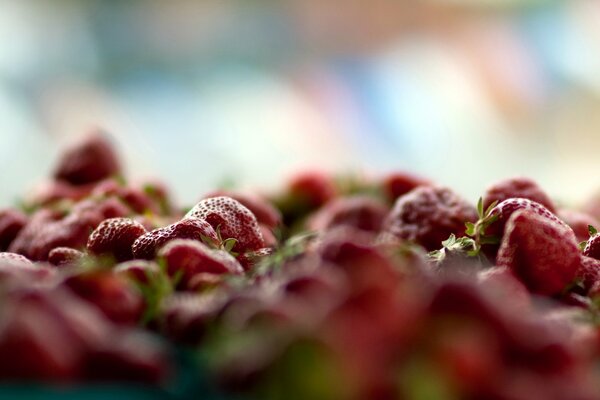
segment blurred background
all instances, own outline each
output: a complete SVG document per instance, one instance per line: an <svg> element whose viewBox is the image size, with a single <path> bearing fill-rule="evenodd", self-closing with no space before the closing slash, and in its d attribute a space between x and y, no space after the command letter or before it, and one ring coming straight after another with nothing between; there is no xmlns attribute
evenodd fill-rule
<svg viewBox="0 0 600 400"><path fill-rule="evenodd" d="M600 96L600 1L590 0L549 1L499 0L217 0L123 1L91 0L0 0L0 204L9 204L49 173L61 145L95 126L105 128L117 143L133 177L161 176L171 183L179 200L191 202L224 179L269 189L300 168L309 167L343 172L360 171L376 174L395 169L411 170L455 188L474 201L490 181L513 175L528 175L538 180L550 193L567 202L578 202L600 187Z"/></svg>

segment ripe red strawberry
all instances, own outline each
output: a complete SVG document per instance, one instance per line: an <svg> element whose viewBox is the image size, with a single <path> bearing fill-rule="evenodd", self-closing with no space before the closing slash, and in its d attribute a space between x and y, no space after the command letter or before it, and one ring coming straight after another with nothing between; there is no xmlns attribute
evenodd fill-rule
<svg viewBox="0 0 600 400"><path fill-rule="evenodd" d="M152 261L142 260L132 260L117 265L113 271L114 273L125 277L135 282L140 283L147 284L152 278L157 276L160 272L160 268L158 264Z"/></svg>
<svg viewBox="0 0 600 400"><path fill-rule="evenodd" d="M552 212L555 213L555 206L553 202L538 184L529 178L521 177L515 177L497 182L489 187L486 191L483 197L483 206L485 210L494 202L500 203L507 199L516 198L522 198L531 200L542 205Z"/></svg>
<svg viewBox="0 0 600 400"><path fill-rule="evenodd" d="M147 233L146 229L137 221L127 218L114 218L103 221L93 232L89 237L87 244L87 249L91 254L100 255L110 255L120 262L133 259L132 247L133 243L141 236Z"/></svg>
<svg viewBox="0 0 600 400"><path fill-rule="evenodd" d="M18 234L12 242L8 249L11 252L21 254L29 258L30 258L30 250L32 242L42 229L48 224L61 218L61 214L59 212L48 209L40 209L33 214L25 226Z"/></svg>
<svg viewBox="0 0 600 400"><path fill-rule="evenodd" d="M226 251L211 249L202 243L194 240L178 239L168 243L158 254L166 260L167 264L167 271L170 276L174 276L178 273L182 273L181 278L180 287L187 288L192 280L196 275L201 273L222 274L243 274L244 270L238 261Z"/></svg>
<svg viewBox="0 0 600 400"><path fill-rule="evenodd" d="M384 193L391 203L393 203L400 197L408 193L419 186L424 186L432 184L424 179L408 173L402 172L394 172L384 178L382 184Z"/></svg>
<svg viewBox="0 0 600 400"><path fill-rule="evenodd" d="M219 190L209 194L204 198L224 197L222 196L229 197L239 202L251 211L254 215L259 223L271 229L275 228L282 223L281 222L282 217L280 211L276 208L266 199L255 194L239 192L227 190Z"/></svg>
<svg viewBox="0 0 600 400"><path fill-rule="evenodd" d="M424 186L415 189L409 193L399 198L384 222L382 232L384 236L390 236L419 244L429 251L433 251L442 247L441 243L453 234L457 237L464 236L466 222L477 220L477 209L449 189L445 188L429 186Z"/></svg>
<svg viewBox="0 0 600 400"><path fill-rule="evenodd" d="M316 171L308 171L297 175L292 178L288 184L288 191L291 197L307 205L309 209L314 209L318 208L336 196L337 191L334 179L329 175L325 173Z"/></svg>
<svg viewBox="0 0 600 400"><path fill-rule="evenodd" d="M340 225L348 226L367 231L375 232L379 231L389 210L386 206L374 198L366 196L356 196L352 197L342 197L331 201L324 206L312 216L309 222L309 229L315 231L324 231Z"/></svg>
<svg viewBox="0 0 600 400"><path fill-rule="evenodd" d="M154 259L158 251L168 242L175 239L192 239L200 241L207 239L212 240L216 246L218 243L218 237L212 226L206 221L196 218L187 218L165 227L156 229L141 236L133 243L132 248L134 258L151 260Z"/></svg>
<svg viewBox="0 0 600 400"><path fill-rule="evenodd" d="M190 210L186 216L188 218L196 218L208 222L220 235L222 239L228 239L232 238L237 241L232 251L242 254L265 247L264 239L261 232L256 218L249 209L244 206L239 202L229 197L215 197L203 200Z"/></svg>
<svg viewBox="0 0 600 400"><path fill-rule="evenodd" d="M132 325L137 323L141 319L144 309L144 301L137 289L127 280L121 276L114 274L109 271L94 271L71 276L64 281L63 285L71 290L80 297L97 307L104 315L115 323Z"/></svg>
<svg viewBox="0 0 600 400"><path fill-rule="evenodd" d="M6 251L12 242L27 223L27 216L21 212L15 209L6 209L4 210L0 210L0 251Z"/></svg>
<svg viewBox="0 0 600 400"><path fill-rule="evenodd" d="M581 257L580 267L576 276L581 280L582 286L580 293L583 294L589 294L591 298L599 292L592 293L592 288L596 287L600 288L596 285L600 284L600 260L586 256L585 255ZM578 292L576 289L573 291Z"/></svg>
<svg viewBox="0 0 600 400"><path fill-rule="evenodd" d="M83 252L72 248L66 247L58 247L49 252L48 258L48 262L53 265L60 267L72 265L76 264L79 261L85 256Z"/></svg>
<svg viewBox="0 0 600 400"><path fill-rule="evenodd" d="M96 211L85 211L87 212L72 213L59 220L46 223L37 233L31 242L28 255L32 260L41 261L46 261L51 250L57 247L68 247L76 249L81 249L85 248L89 235L100 223L103 219L102 215Z"/></svg>
<svg viewBox="0 0 600 400"><path fill-rule="evenodd" d="M562 209L558 211L557 216L561 219L572 228L576 236L578 241L586 241L589 237L589 231L588 227L591 226L596 227L600 226L600 222L596 218L589 214L583 212L572 210L566 209Z"/></svg>
<svg viewBox="0 0 600 400"><path fill-rule="evenodd" d="M479 212L481 216L477 223L471 226L467 229L468 233L473 236L483 245L483 249L485 253L492 261L496 259L499 246L498 244L501 240L505 231L505 225L512 214L520 210L524 210L529 211L553 222L572 232L571 228L554 214L542 205L529 199L517 198L511 198L501 202L491 209L487 211L486 215L483 215L483 206L480 201L481 206Z"/></svg>
<svg viewBox="0 0 600 400"><path fill-rule="evenodd" d="M583 255L589 257L600 260L600 233L596 233L590 237L583 251Z"/></svg>
<svg viewBox="0 0 600 400"><path fill-rule="evenodd" d="M72 146L66 150L59 161L54 174L55 178L68 182L75 185L81 185L100 181L115 175L119 174L121 170L117 156L112 146L104 135L99 132L94 132Z"/></svg>
<svg viewBox="0 0 600 400"><path fill-rule="evenodd" d="M566 224L556 222L556 217L552 218L539 213L536 209L527 209L514 212L508 220L497 258L497 265L510 268L517 277L534 293L544 295L556 295L561 293L574 279L580 266L580 253L574 233Z"/></svg>

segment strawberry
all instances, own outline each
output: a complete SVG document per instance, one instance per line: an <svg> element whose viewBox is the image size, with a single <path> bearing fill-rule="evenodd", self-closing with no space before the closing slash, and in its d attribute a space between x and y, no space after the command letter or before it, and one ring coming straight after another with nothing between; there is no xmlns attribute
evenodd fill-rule
<svg viewBox="0 0 600 400"><path fill-rule="evenodd" d="M147 233L146 229L138 222L128 218L114 218L103 221L91 234L87 242L87 249L91 254L100 255L110 255L120 262L133 259L132 247L133 243L141 236Z"/></svg>
<svg viewBox="0 0 600 400"><path fill-rule="evenodd" d="M0 251L6 251L12 242L27 223L27 216L21 212L15 209L5 209L0 211Z"/></svg>
<svg viewBox="0 0 600 400"><path fill-rule="evenodd" d="M148 284L154 277L158 276L160 272L160 268L158 264L152 261L142 260L133 260L118 264L113 270L115 274L123 276L131 280L136 283Z"/></svg>
<svg viewBox="0 0 600 400"><path fill-rule="evenodd" d="M280 211L271 204L267 199L263 198L258 195L250 193L239 192L228 190L219 190L209 194L204 198L223 197L229 197L237 201L243 205L254 214L259 224L261 224L271 229L275 228L281 224L282 217Z"/></svg>
<svg viewBox="0 0 600 400"><path fill-rule="evenodd" d="M429 251L439 249L443 241L453 234L457 237L464 236L466 222L477 220L477 210L463 199L449 189L440 187L424 186L415 189L409 193L399 198L384 222L382 230L383 237L389 236L419 244Z"/></svg>
<svg viewBox="0 0 600 400"><path fill-rule="evenodd" d="M557 222L557 218L540 213L538 208L532 209L522 209L512 213L506 224L505 232L497 255L497 265L510 268L517 277L534 293L544 295L556 295L561 293L575 278L580 265L580 254L574 233L566 224Z"/></svg>
<svg viewBox="0 0 600 400"><path fill-rule="evenodd" d="M310 209L314 209L318 208L336 196L337 191L334 179L329 175L325 173L316 171L308 171L295 176L288 182L288 191L291 196L305 205Z"/></svg>
<svg viewBox="0 0 600 400"><path fill-rule="evenodd" d="M102 215L96 211L85 211L87 212L72 213L60 220L47 223L37 232L32 241L29 248L29 256L32 260L41 261L46 261L51 250L57 247L68 247L76 249L81 249L85 248L89 235L100 223L103 219Z"/></svg>
<svg viewBox="0 0 600 400"><path fill-rule="evenodd" d="M78 250L72 248L66 247L58 247L49 252L48 258L48 262L53 265L60 267L74 265L85 257L84 253Z"/></svg>
<svg viewBox="0 0 600 400"><path fill-rule="evenodd" d="M19 232L8 248L8 251L30 257L30 249L33 241L42 229L44 227L48 224L61 218L61 214L59 212L49 209L40 209L33 214L29 219L26 225Z"/></svg>
<svg viewBox="0 0 600 400"><path fill-rule="evenodd" d="M64 152L55 170L54 176L56 179L63 180L74 185L80 185L97 182L120 173L121 169L117 156L114 150L104 134L98 132L94 132L73 145Z"/></svg>
<svg viewBox="0 0 600 400"><path fill-rule="evenodd" d="M600 233L592 233L592 235L587 242L583 250L583 256L590 257L595 259L600 260ZM595 229L592 230L595 232Z"/></svg>
<svg viewBox="0 0 600 400"><path fill-rule="evenodd" d="M551 212L555 213L555 206L553 202L538 184L529 178L517 177L496 182L487 189L483 197L483 207L486 209L494 202L500 203L507 199L516 198L522 198L531 200L544 206Z"/></svg>
<svg viewBox="0 0 600 400"><path fill-rule="evenodd" d="M506 224L511 215L516 212L522 210L530 211L561 226L563 228L572 232L571 228L554 214L542 205L532 200L520 198L510 198L498 204L493 203L484 211L482 198L480 200L477 208L479 216L479 220L475 224L467 223L467 234L475 238L476 242L481 246L485 253L492 261L496 260L499 244L502 239Z"/></svg>
<svg viewBox="0 0 600 400"><path fill-rule="evenodd" d="M355 196L351 197L342 197L331 201L325 205L312 216L308 223L310 230L317 231L324 231L340 225L347 225L362 230L374 232L379 231L389 210L384 204L374 198L366 196Z"/></svg>
<svg viewBox="0 0 600 400"><path fill-rule="evenodd" d="M185 288L197 274L203 273L220 274L243 274L244 270L238 261L226 251L222 250L211 249L202 243L197 241L186 239L178 239L170 242L157 254L166 260L167 266L167 271L170 276L175 276L181 272L181 277L180 286Z"/></svg>
<svg viewBox="0 0 600 400"><path fill-rule="evenodd" d="M262 235L256 218L249 209L244 206L239 202L229 197L215 197L203 200L190 210L186 216L188 218L196 218L208 222L223 239L229 239L234 238L236 242L232 250L240 254L260 249L265 247L264 239Z"/></svg>
<svg viewBox="0 0 600 400"><path fill-rule="evenodd" d="M424 179L408 173L402 172L395 172L386 176L381 184L383 188L384 193L389 201L393 203L400 197L408 193L419 186L431 185L431 183Z"/></svg>
<svg viewBox="0 0 600 400"><path fill-rule="evenodd" d="M591 298L594 294L598 294L597 291L593 291L597 293L591 293L593 287L600 283L600 260L583 255L581 258L580 267L578 271L577 276L581 281L581 289L583 289L582 294L589 294ZM576 292L578 288L574 288Z"/></svg>
<svg viewBox="0 0 600 400"><path fill-rule="evenodd" d="M213 228L208 222L201 219L193 218L186 218L168 226L151 231L139 237L132 245L132 250L134 258L151 260L155 258L157 252L168 242L174 239L192 239L200 241L207 240L214 244L218 244L218 238L217 234Z"/></svg>
<svg viewBox="0 0 600 400"><path fill-rule="evenodd" d="M122 277L107 271L102 271L98 270L71 276L66 279L63 283L64 286L70 289L81 298L96 306L104 315L115 323L131 325L135 324L141 319L144 309L143 299L135 287L128 281Z"/></svg>
<svg viewBox="0 0 600 400"><path fill-rule="evenodd" d="M571 227L576 235L578 241L586 241L589 237L589 226L600 226L600 222L596 218L591 215L584 212L577 211L568 209L559 209L557 216Z"/></svg>

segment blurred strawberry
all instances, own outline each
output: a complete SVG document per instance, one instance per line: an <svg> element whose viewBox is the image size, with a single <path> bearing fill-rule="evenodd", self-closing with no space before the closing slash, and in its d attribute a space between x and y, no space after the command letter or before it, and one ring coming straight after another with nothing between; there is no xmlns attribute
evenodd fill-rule
<svg viewBox="0 0 600 400"><path fill-rule="evenodd" d="M152 261L142 260L133 260L118 264L113 270L115 274L123 276L136 283L147 284L158 275L161 273L160 268L158 264Z"/></svg>
<svg viewBox="0 0 600 400"><path fill-rule="evenodd" d="M288 191L291 197L304 204L310 209L315 209L320 207L335 197L337 192L334 179L329 175L325 173L316 171L309 171L295 175L288 183Z"/></svg>
<svg viewBox="0 0 600 400"><path fill-rule="evenodd" d="M386 206L374 198L366 196L356 196L352 197L341 197L333 200L326 204L311 217L308 223L309 229L315 231L325 231L335 226L346 225L358 229L374 232L379 231L389 210Z"/></svg>
<svg viewBox="0 0 600 400"><path fill-rule="evenodd" d="M119 262L130 260L133 258L132 247L133 243L141 236L147 233L146 229L138 222L128 218L115 218L105 220L92 232L87 242L87 248L90 253L96 255L109 255L115 258Z"/></svg>
<svg viewBox="0 0 600 400"><path fill-rule="evenodd" d="M120 173L121 169L117 156L114 150L104 134L100 132L94 132L82 138L79 142L75 143L64 152L59 161L54 174L55 178L68 182L75 185L81 185L100 181Z"/></svg>
<svg viewBox="0 0 600 400"><path fill-rule="evenodd" d="M256 218L249 209L244 206L239 202L229 197L215 197L203 200L190 210L186 216L188 218L196 218L206 221L215 229L222 239L226 240L233 238L236 242L232 250L240 254L260 249L266 247Z"/></svg>
<svg viewBox="0 0 600 400"><path fill-rule="evenodd" d="M109 271L94 271L86 273L82 273L68 277L62 284L67 287L80 297L97 307L108 318L116 323L132 325L137 324L141 319L144 309L144 302L138 290L128 281L119 275L113 274Z"/></svg>
<svg viewBox="0 0 600 400"><path fill-rule="evenodd" d="M389 236L419 244L429 251L433 251L442 247L441 243L453 234L457 237L465 236L465 223L478 220L476 209L463 199L449 189L429 186L424 186L415 189L409 193L399 198L384 222L382 232L383 236Z"/></svg>
<svg viewBox="0 0 600 400"><path fill-rule="evenodd" d="M40 209L31 216L23 229L21 229L11 244L8 249L11 252L21 254L27 257L31 257L30 254L31 253L30 249L33 241L42 229L48 224L61 218L63 216L59 212L49 209Z"/></svg>
<svg viewBox="0 0 600 400"><path fill-rule="evenodd" d="M168 274L173 277L181 274L181 280L178 285L183 288L189 288L190 284L196 275L201 273L222 274L243 274L244 270L238 261L226 251L222 250L211 249L200 242L194 240L178 239L170 242L159 251L158 255L166 261Z"/></svg>
<svg viewBox="0 0 600 400"><path fill-rule="evenodd" d="M550 212L555 213L555 206L553 202L549 197L537 183L529 178L521 177L515 177L496 182L487 189L483 197L483 206L485 210L494 202L500 203L507 199L516 198L522 198L530 200L540 204L547 208Z"/></svg>
<svg viewBox="0 0 600 400"><path fill-rule="evenodd" d="M589 237L583 250L583 256L590 257L595 259L600 260L600 234L595 231L595 228L591 228L594 233Z"/></svg>
<svg viewBox="0 0 600 400"><path fill-rule="evenodd" d="M48 258L48 262L53 265L60 267L76 265L76 264L85 257L84 253L78 250L72 248L66 247L58 247L49 252Z"/></svg>
<svg viewBox="0 0 600 400"><path fill-rule="evenodd" d="M27 216L20 211L13 209L0 210L0 251L6 251L12 242L27 223Z"/></svg>
<svg viewBox="0 0 600 400"><path fill-rule="evenodd" d="M582 212L574 210L568 209L559 209L557 216L572 228L576 236L578 241L586 241L589 237L589 226L597 227L600 226L600 222L596 218L589 214Z"/></svg>
<svg viewBox="0 0 600 400"><path fill-rule="evenodd" d="M209 222L200 219L188 217L182 220L163 228L156 229L141 236L133 243L132 248L134 258L151 260L155 258L158 250L170 241L176 239L191 239L199 241L209 240L213 245L218 245L219 240L217 234Z"/></svg>
<svg viewBox="0 0 600 400"><path fill-rule="evenodd" d="M72 213L59 220L45 223L34 236L29 246L28 255L32 260L39 261L46 261L51 250L57 247L68 247L76 249L84 249L91 233L103 220L103 216L98 211L84 211L86 212Z"/></svg>
<svg viewBox="0 0 600 400"><path fill-rule="evenodd" d="M549 217L541 214L535 210L525 209L514 212L508 220L497 258L497 265L510 268L517 277L534 293L545 295L556 295L561 293L575 278L580 265L580 253L574 233L566 224L556 222L556 217Z"/></svg>
<svg viewBox="0 0 600 400"><path fill-rule="evenodd" d="M430 185L431 183L420 177L404 172L393 172L384 178L382 183L383 190L387 198L392 204L400 197L408 193L419 186L423 186Z"/></svg>

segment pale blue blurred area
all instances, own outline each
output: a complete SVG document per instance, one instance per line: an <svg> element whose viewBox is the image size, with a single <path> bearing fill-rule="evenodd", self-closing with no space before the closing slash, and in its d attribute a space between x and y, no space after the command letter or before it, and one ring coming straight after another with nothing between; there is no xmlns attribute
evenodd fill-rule
<svg viewBox="0 0 600 400"><path fill-rule="evenodd" d="M8 204L49 174L59 146L93 126L103 127L114 137L133 177L161 176L171 183L180 199L189 203L225 178L271 190L297 169L312 167L344 172L360 170L375 174L396 169L413 170L457 189L474 200L490 181L513 175L528 175L537 179L553 194L572 203L600 188L599 166L600 129L600 1L422 1L376 0L369 2L334 0L241 1L223 0L74 1L0 0L0 191L0 204Z"/></svg>

